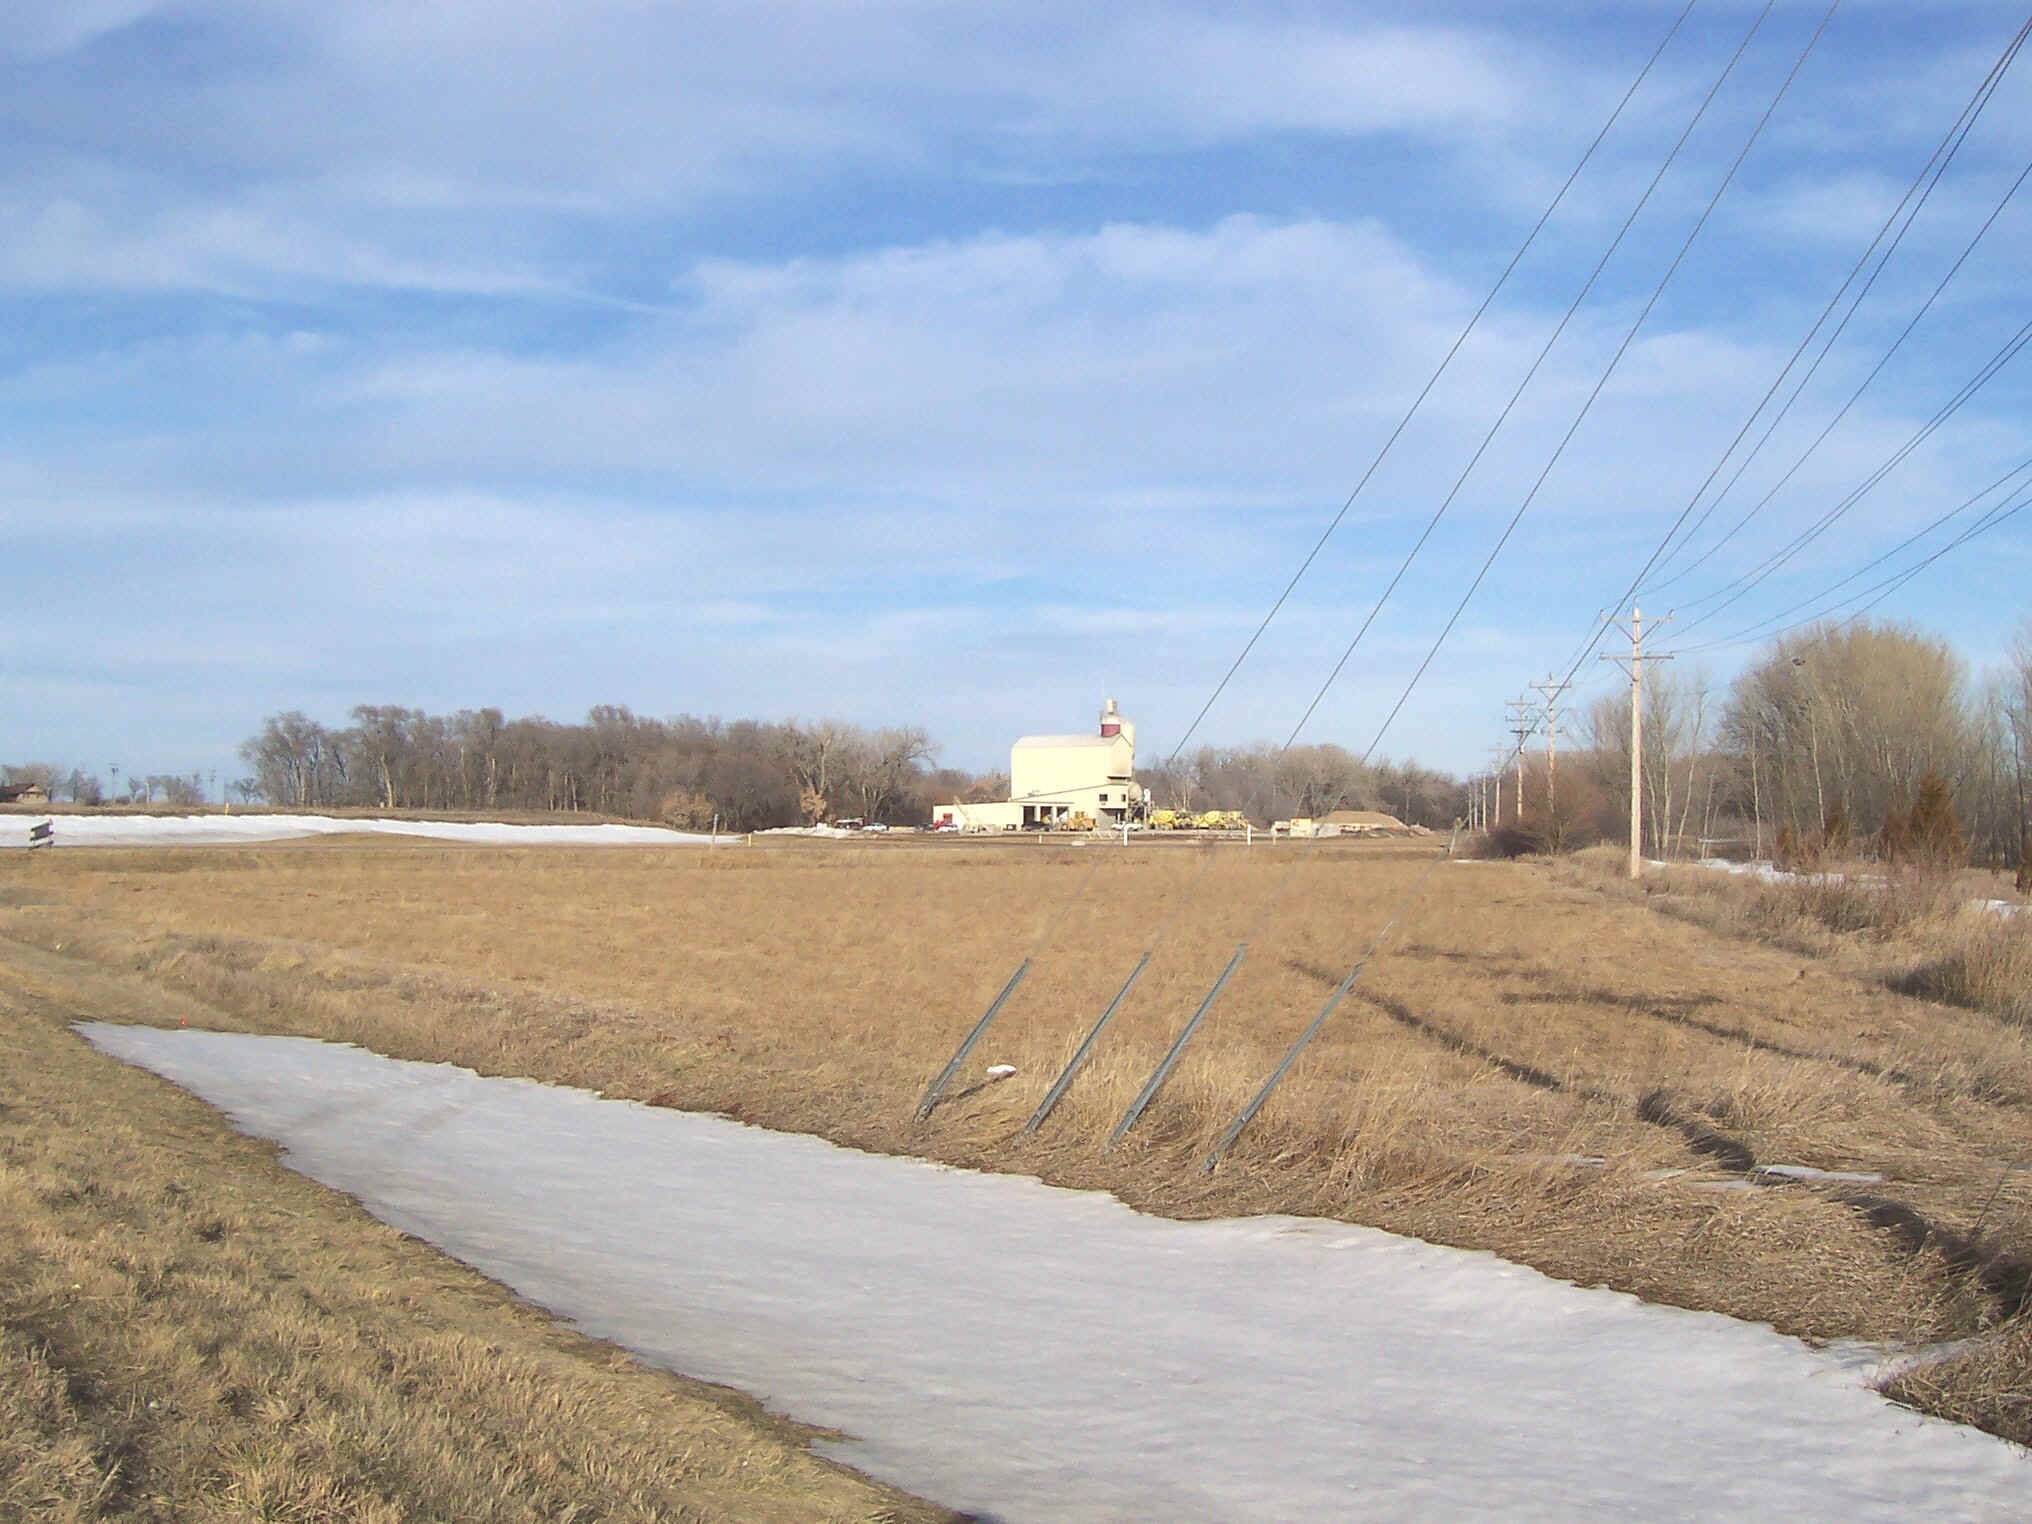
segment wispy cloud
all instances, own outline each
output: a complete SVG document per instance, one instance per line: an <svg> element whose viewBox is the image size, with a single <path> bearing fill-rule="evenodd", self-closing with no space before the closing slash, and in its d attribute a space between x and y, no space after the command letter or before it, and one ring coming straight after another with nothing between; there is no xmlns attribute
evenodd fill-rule
<svg viewBox="0 0 2032 1524"><path fill-rule="evenodd" d="M571 712L589 703L917 721L936 692L951 757L991 762L1013 732L1071 722L1112 688L1155 738L1184 721L1347 493L1669 16L1665 6L1372 8L1357 15L1280 7L762 3L273 7L106 3L19 7L0 50L0 514L10 744L86 761L219 758L269 708L389 699ZM2017 18L1989 0L1926 14L1858 4L1839 22L1498 564L1452 649L1406 712L1401 750L1472 762L1505 684L1563 652L1696 486ZM1283 733L1457 475L1755 6L1703 6L1276 625L1214 724L1223 738ZM1350 740L1388 705L1591 386L1814 18L1780 13L1489 451L1314 726ZM1870 397L1712 570L1748 567L1861 478L2023 316L2022 215L2014 209ZM2008 131L2028 88L2013 80L1822 377L1708 533L1756 500L1866 369L2017 163ZM2011 373L1851 517L1823 572L2032 450ZM1915 605L1981 642L1981 597ZM2016 565L2022 536L1966 576Z"/></svg>

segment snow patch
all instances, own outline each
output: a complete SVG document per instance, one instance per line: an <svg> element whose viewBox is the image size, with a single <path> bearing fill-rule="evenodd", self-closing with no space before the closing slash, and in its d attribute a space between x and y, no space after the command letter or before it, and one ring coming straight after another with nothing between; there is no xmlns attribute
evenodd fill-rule
<svg viewBox="0 0 2032 1524"><path fill-rule="evenodd" d="M1887 1403L1855 1359L1813 1350L1768 1328L1564 1284L1499 1259L1321 1219L1181 1222L1139 1215L1109 1196L846 1150L819 1140L302 1039L91 1025L80 1030L99 1047L193 1089L250 1133L280 1141L290 1164L597 1335L686 1373L743 1388L802 1419L851 1434L839 1457L940 1503L1009 1521L1501 1518L1507 1520L1771 1517L1860 1521L2022 1519L2032 1472L2015 1446Z"/></svg>
<svg viewBox="0 0 2032 1524"><path fill-rule="evenodd" d="M1695 867L1742 876L1753 876L1766 883L1805 883L1817 885L1830 885L1853 882L1880 889L1888 889L1888 881L1880 875L1846 875L1835 873L1817 873L1803 874L1780 869L1773 862L1762 860L1740 862L1724 859L1708 858L1690 861L1645 860L1648 867L1656 869ZM2027 910L2027 906L2004 900L1986 899L1969 901L1973 908L2006 917L2015 916Z"/></svg>
<svg viewBox="0 0 2032 1524"><path fill-rule="evenodd" d="M534 825L337 817L306 814L204 815L168 816L63 814L52 816L56 846L144 846L242 844L296 840L321 836L363 834L506 846L567 845L723 845L739 842L738 836L682 833L659 827L614 824ZM0 847L27 848L32 817L0 817Z"/></svg>

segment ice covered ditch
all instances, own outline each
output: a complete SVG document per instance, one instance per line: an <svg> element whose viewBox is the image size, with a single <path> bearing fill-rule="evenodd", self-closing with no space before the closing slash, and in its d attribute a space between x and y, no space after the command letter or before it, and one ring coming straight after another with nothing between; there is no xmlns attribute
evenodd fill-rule
<svg viewBox="0 0 2032 1524"><path fill-rule="evenodd" d="M193 815L177 816L59 814L51 816L8 816L0 819L0 847L27 847L30 827L42 819L52 821L56 846L154 846L275 842L333 835L364 834L507 846L568 845L702 845L715 841L710 835L677 832L659 827L614 824L532 825L337 817L306 814ZM740 839L723 834L716 838L723 845Z"/></svg>
<svg viewBox="0 0 2032 1524"><path fill-rule="evenodd" d="M1501 1260L1328 1221L1269 1218L1188 1223L1143 1216L1104 1195L850 1151L814 1139L301 1039L101 1026L81 1029L97 1047L197 1092L251 1133L279 1141L290 1164L595 1334L683 1372L742 1388L803 1420L844 1431L839 1457L941 1503L1000 1520L1572 1519L2024 1519L2032 1508L2032 1460L2006 1442L1897 1408L1868 1389L1872 1361L1816 1351L1766 1328L1558 1282Z"/></svg>

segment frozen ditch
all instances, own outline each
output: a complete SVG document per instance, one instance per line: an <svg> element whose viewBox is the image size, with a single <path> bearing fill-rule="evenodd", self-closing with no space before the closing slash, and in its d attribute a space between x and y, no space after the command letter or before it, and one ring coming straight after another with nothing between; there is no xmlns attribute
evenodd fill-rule
<svg viewBox="0 0 2032 1524"><path fill-rule="evenodd" d="M1001 1520L1543 1518L2023 1519L2032 1496L2032 1459L2006 1442L1897 1408L1868 1390L1871 1360L1812 1350L1767 1328L1566 1285L1497 1259L1346 1225L1278 1217L1188 1224L1136 1214L1110 1197L840 1149L823 1141L301 1039L90 1025L80 1029L101 1050L158 1072L223 1109L245 1131L280 1141L293 1168L356 1196L379 1218L430 1241L582 1327L683 1372L741 1387L799 1418L855 1435L835 1452L850 1463L950 1506Z"/></svg>

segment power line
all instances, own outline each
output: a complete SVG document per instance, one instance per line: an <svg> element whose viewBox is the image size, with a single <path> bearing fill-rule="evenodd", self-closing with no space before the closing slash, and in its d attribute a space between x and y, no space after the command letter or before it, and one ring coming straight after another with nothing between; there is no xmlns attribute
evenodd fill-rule
<svg viewBox="0 0 2032 1524"><path fill-rule="evenodd" d="M1848 604L1866 598L1870 600L1841 622L1853 623L1950 552L2002 524L2032 504L2032 492L2012 503L1994 505L1961 533L1915 563L1804 618L1775 629L1767 629L1810 603L1815 603L1879 565L1962 512L2010 478L2032 468L2030 460L1955 509L1939 517L1895 547L1820 592L1742 630L1688 648L1689 654L1736 646L1754 640L1769 640L1818 622Z"/></svg>
<svg viewBox="0 0 2032 1524"><path fill-rule="evenodd" d="M1699 0L1688 0L1589 145L1417 395L1262 620L1176 744L1165 765L1175 761L1265 633L1420 409L1610 132ZM1378 610L1389 597L1439 521L1435 514L1377 603Z"/></svg>
<svg viewBox="0 0 2032 1524"><path fill-rule="evenodd" d="M1601 393L1764 130L1838 10L1843 0L1833 0L1682 244L1536 480L1504 530L1364 753L1365 758L1373 753L1436 656ZM1730 63L1731 67L1771 8L1768 4Z"/></svg>
<svg viewBox="0 0 2032 1524"><path fill-rule="evenodd" d="M1806 43L1527 495L1480 569L1428 654L1400 696L1375 738L1361 757L1365 765L1388 728L1428 668L1449 633L1579 428L1779 106L1843 1L1833 0ZM1301 860L1296 854L1217 980L1176 1038L1109 1138L1111 1147L1129 1131L1147 1107L1179 1059L1185 1045L1203 1021L1241 963L1256 931L1266 925L1294 881ZM1776 0L1768 0L1715 82L1632 213L1633 220L1758 33ZM1282 747L1287 751L1352 654L1351 643ZM1482 449L1498 428L1521 393L1521 384L1488 436L1484 438ZM1610 256L1605 254L1582 291L1584 297ZM1550 700L1555 703L1559 692L1563 691L1564 683L1550 684ZM1550 341L1534 363L1532 373L1552 346ZM1343 988L1352 985L1361 965L1345 980ZM1627 231L1630 224L1628 220L1618 232L1617 243ZM1325 1012L1317 1019L1306 1038L1324 1020ZM1575 309L1569 309L1567 318L1562 320L1562 329Z"/></svg>
<svg viewBox="0 0 2032 1524"><path fill-rule="evenodd" d="M1997 90L2032 30L2030 17L2014 35L1861 255L1757 406L1694 495L1696 504L1738 446L1892 227L1904 213L1904 221L1843 316L1750 451L1745 454L1728 481L1663 560L1667 565L1693 540L1766 447L1842 335L1909 232ZM1806 453L1734 526L1676 574L1650 586L1653 593L1681 581L1734 538L1798 469L1821 441L1816 440ZM1904 342L1902 334L1889 353Z"/></svg>
<svg viewBox="0 0 2032 1524"><path fill-rule="evenodd" d="M1768 0L1680 134L1506 402L1407 555L1291 731L1286 748L1294 742L1338 678L1383 607L1456 498L1580 308L1769 15L1775 0Z"/></svg>
<svg viewBox="0 0 2032 1524"><path fill-rule="evenodd" d="M2014 479L2032 470L2032 458L2028 458L1892 547L1832 584L1731 636L1711 640L1689 649L1699 651L1733 644L1764 626L1779 623L1808 604L1817 602L1873 570L2010 483Z"/></svg>
<svg viewBox="0 0 2032 1524"><path fill-rule="evenodd" d="M1978 244L2032 173L2032 159L2025 166L1889 348L1847 400L1796 461L1739 522L1737 529L1769 503L1815 453L1886 367L1906 339L1930 310L1951 280L1957 275ZM1739 586L1745 591L1755 585L1846 512L1853 503L1848 503L1808 534L1788 547L1774 559L1768 559L1756 568L1691 601L1690 607L1709 602ZM1989 377L1985 374L1975 385L1979 388ZM1721 607L1736 600L1730 597Z"/></svg>
<svg viewBox="0 0 2032 1524"><path fill-rule="evenodd" d="M1858 504L2032 341L2032 321L2028 321L1944 404L1890 456L1871 471L1865 479L1778 552L1769 557L1752 572L1738 578L1701 602L1734 588L1726 598L1686 624L1686 632L1701 626L1753 591Z"/></svg>

